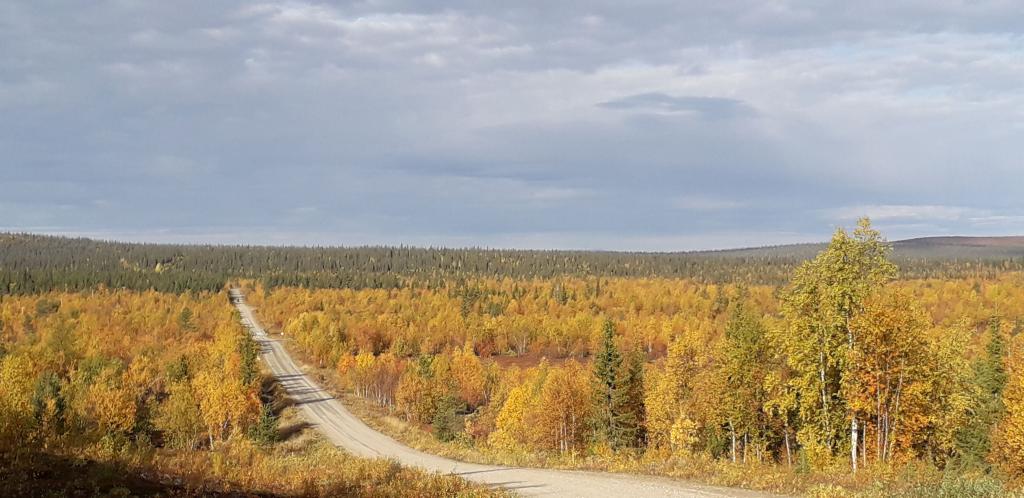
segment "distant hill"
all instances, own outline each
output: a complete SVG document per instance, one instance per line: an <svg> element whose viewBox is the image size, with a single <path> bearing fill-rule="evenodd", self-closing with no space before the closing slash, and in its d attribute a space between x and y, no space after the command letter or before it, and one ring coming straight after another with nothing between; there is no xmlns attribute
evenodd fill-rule
<svg viewBox="0 0 1024 498"><path fill-rule="evenodd" d="M894 242L894 251L898 256L915 259L974 259L997 260L1024 257L1024 236L984 237L946 236L942 237L929 237L909 239Z"/></svg>
<svg viewBox="0 0 1024 498"><path fill-rule="evenodd" d="M975 260L983 261L1004 260L1024 258L1024 236L979 237L963 236L938 236L907 239L890 242L894 249L893 258L900 261L960 261ZM826 247L826 243L806 243L785 245L732 249L691 253L710 257L741 258L762 258L809 259Z"/></svg>
<svg viewBox="0 0 1024 498"><path fill-rule="evenodd" d="M981 247L995 247L1014 248L1018 250L1024 249L1024 236L975 237L965 236L941 236L937 237L927 237L908 239L895 242L895 244L908 247L913 246L958 246Z"/></svg>

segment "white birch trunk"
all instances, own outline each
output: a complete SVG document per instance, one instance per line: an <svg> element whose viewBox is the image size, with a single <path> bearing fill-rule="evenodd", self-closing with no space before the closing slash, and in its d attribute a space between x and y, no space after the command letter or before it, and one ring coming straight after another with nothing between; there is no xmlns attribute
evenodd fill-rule
<svg viewBox="0 0 1024 498"><path fill-rule="evenodd" d="M736 437L735 428L730 421L731 443L731 459L734 464L737 462L736 447L737 442Z"/></svg>
<svg viewBox="0 0 1024 498"><path fill-rule="evenodd" d="M858 442L858 425L856 416L853 416L851 423L851 460L852 470L855 474L857 472L858 458L857 446Z"/></svg>
<svg viewBox="0 0 1024 498"><path fill-rule="evenodd" d="M789 434L788 426L785 430L785 443L787 462L787 467L792 467L792 459Z"/></svg>

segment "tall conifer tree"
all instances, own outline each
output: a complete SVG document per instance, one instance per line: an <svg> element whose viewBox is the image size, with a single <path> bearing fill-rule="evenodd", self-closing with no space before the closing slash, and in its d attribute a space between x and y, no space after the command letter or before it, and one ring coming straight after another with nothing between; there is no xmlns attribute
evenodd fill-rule
<svg viewBox="0 0 1024 498"><path fill-rule="evenodd" d="M618 387L619 373L623 361L622 356L614 342L615 324L609 319L604 322L602 343L594 361L594 391L593 395L595 405L593 422L595 438L599 441L603 441L612 444L619 430L617 405L620 400L616 392Z"/></svg>

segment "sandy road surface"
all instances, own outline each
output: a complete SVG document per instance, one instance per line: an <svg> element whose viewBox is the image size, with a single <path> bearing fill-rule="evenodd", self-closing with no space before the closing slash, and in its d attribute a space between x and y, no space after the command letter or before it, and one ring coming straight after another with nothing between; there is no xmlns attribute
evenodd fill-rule
<svg viewBox="0 0 1024 498"><path fill-rule="evenodd" d="M425 453L408 447L385 435L370 428L347 410L343 405L311 380L291 358L280 341L267 335L258 323L240 291L231 289L232 301L240 312L242 321L261 346L261 356L310 424L314 426L336 445L356 455L367 457L380 457L393 459L405 465L421 467L427 470L458 475L468 480L509 489L526 496L591 497L633 498L658 496L675 497L759 497L767 495L749 491L698 485L664 478L595 472L521 468L465 463Z"/></svg>

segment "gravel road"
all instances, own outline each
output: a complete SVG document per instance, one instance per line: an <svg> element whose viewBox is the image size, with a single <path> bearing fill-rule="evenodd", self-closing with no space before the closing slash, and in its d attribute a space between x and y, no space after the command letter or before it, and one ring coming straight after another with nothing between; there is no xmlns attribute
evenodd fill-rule
<svg viewBox="0 0 1024 498"><path fill-rule="evenodd" d="M631 498L654 496L677 497L764 497L769 495L743 490L700 485L659 477L596 472L507 467L460 462L415 450L369 427L346 409L344 405L312 381L292 359L279 339L268 336L255 318L252 309L247 305L241 292L233 288L231 292L232 301L240 313L242 321L261 346L261 355L271 371L300 409L305 419L336 445L353 454L364 457L393 459L404 465L418 467L432 471L458 475L468 480L511 490L525 496Z"/></svg>

